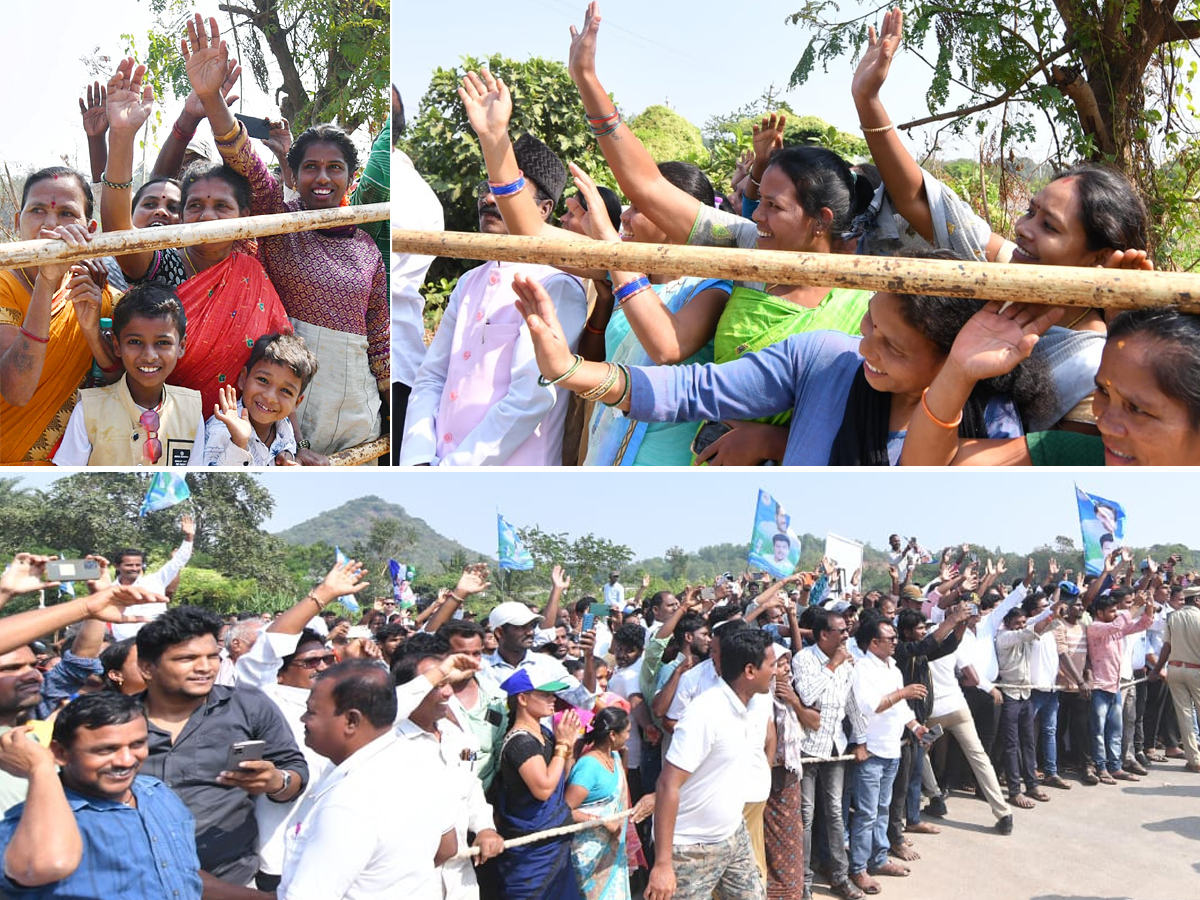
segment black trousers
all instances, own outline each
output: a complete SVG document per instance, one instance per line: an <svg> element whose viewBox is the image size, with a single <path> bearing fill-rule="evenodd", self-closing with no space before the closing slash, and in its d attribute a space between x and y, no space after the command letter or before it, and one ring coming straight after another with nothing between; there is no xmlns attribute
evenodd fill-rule
<svg viewBox="0 0 1200 900"><path fill-rule="evenodd" d="M1003 753L1009 797L1014 797L1021 792L1021 783L1024 779L1026 791L1031 792L1038 788L1036 773L1036 730L1034 709L1030 699L1016 699L1005 695L1000 715L1000 728L1003 744Z"/></svg>
<svg viewBox="0 0 1200 900"><path fill-rule="evenodd" d="M1089 713L1090 703L1078 691L1061 691L1059 697L1059 719L1058 724L1059 758L1060 769L1067 763L1084 766L1091 762L1091 752L1092 741L1089 723Z"/></svg>
<svg viewBox="0 0 1200 900"><path fill-rule="evenodd" d="M390 448L391 466L399 465L400 451L404 432L406 411L409 398L412 388L399 382L392 382L391 393L390 442Z"/></svg>

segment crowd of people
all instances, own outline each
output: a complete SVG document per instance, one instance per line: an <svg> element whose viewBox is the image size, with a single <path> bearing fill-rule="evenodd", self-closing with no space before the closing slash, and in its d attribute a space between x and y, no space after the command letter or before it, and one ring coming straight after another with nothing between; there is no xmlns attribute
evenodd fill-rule
<svg viewBox="0 0 1200 900"><path fill-rule="evenodd" d="M328 455L379 437L390 404L385 233L351 225L129 253L70 264L54 262L0 272L0 464L112 465L328 465ZM84 248L97 230L96 205L104 232L216 221L387 200L390 123L384 126L363 166L352 138L334 124L309 127L293 140L288 121L245 118L279 163L271 167L231 109L241 71L213 20L196 15L179 44L191 89L150 173L135 172L135 142L155 108L145 66L124 58L105 86L97 81L79 103L90 148L90 174L56 164L26 176L15 224L21 240L55 239ZM195 136L206 119L215 143Z"/></svg>
<svg viewBox="0 0 1200 900"><path fill-rule="evenodd" d="M361 563L340 562L303 599L278 613L223 616L169 599L196 537L194 522L183 519L183 541L163 568L148 572L144 550L121 549L73 599L7 616L0 637L0 892L12 897L383 898L536 900L812 897L814 882L849 900L880 892L887 878L909 876L918 857L907 834L933 834L969 795L987 801L1002 836L1058 791L1137 780L1150 766L1180 757L1187 772L1200 773L1196 714L1200 704L1200 574L1115 548L1092 579L1050 562L1009 574L1003 558L980 563L967 544L936 555L891 536L887 588L865 591L830 562L776 581L757 572L719 575L711 584L651 592L647 575L631 598L614 570L599 595L568 599L573 579L555 566L548 596L490 600L487 565L467 565L453 588L429 599L379 598L352 622L332 605L369 587ZM53 558L21 552L0 576L0 602L58 585L45 579Z"/></svg>
<svg viewBox="0 0 1200 900"><path fill-rule="evenodd" d="M1195 464L1200 462L1199 320L1171 308L1130 312L1026 303L1001 304L939 296L696 278L669 272L612 271L498 261L472 268L460 278L430 344L404 343L406 414L397 413L394 446L405 465L598 465ZM826 148L784 145L786 116L770 114L753 126L755 151L740 162L732 185L715 187L695 164L653 159L626 122L596 73L600 7L593 1L579 30L572 26L568 70L580 94L581 112L628 204L532 134L509 135L514 100L503 80L486 71L467 73L458 92L486 163L487 179L477 187L480 232L572 240L718 246L809 253L858 253L1071 267L1148 270L1146 205L1127 178L1110 166L1082 163L1060 173L1033 197L1011 240L995 232L953 190L916 164L879 98L904 29L902 12L889 10L863 50L850 90L873 165L854 165ZM420 286L430 259L396 253L392 281L394 318L421 323ZM437 199L410 166L399 212L409 228L438 228ZM577 188L557 225L553 214L570 182Z"/></svg>

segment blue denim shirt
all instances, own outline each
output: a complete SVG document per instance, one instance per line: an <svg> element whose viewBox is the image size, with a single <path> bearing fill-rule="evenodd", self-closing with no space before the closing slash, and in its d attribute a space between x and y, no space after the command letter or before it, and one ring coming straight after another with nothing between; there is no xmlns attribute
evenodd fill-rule
<svg viewBox="0 0 1200 900"><path fill-rule="evenodd" d="M192 815L176 795L157 778L138 775L133 785L136 808L118 802L83 795L64 788L82 838L83 854L79 866L70 876L50 885L29 888L14 883L0 870L0 891L12 898L119 898L123 900L200 900L202 891ZM4 853L20 819L24 803L12 808L0 823L0 859Z"/></svg>

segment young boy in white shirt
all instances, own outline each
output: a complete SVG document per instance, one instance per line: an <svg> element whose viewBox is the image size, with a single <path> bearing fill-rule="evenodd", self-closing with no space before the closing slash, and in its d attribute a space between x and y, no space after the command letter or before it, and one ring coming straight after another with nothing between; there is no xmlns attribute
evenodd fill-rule
<svg viewBox="0 0 1200 900"><path fill-rule="evenodd" d="M231 384L221 388L214 415L207 421L204 458L206 465L263 466L300 465L296 461L297 444L289 416L301 400L318 367L317 359L298 336L273 333L258 338L253 345L249 359L239 375L236 390Z"/></svg>

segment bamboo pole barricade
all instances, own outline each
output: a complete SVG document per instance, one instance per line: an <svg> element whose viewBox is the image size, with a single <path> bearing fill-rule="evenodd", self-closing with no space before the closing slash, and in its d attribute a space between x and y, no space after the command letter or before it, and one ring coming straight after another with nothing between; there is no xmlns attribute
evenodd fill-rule
<svg viewBox="0 0 1200 900"><path fill-rule="evenodd" d="M392 230L392 250L396 252L478 260L493 260L598 269L677 274L755 282L851 288L904 293L929 293L983 299L1119 309L1174 306L1185 312L1200 313L1200 274L956 261L837 254L811 254L781 251L568 240L532 237Z"/></svg>
<svg viewBox="0 0 1200 900"><path fill-rule="evenodd" d="M135 252L250 239L274 235L387 220L390 216L390 203L380 203L323 210L306 210L287 213L105 233L96 236L83 248L73 248L58 239L37 240L0 244L0 270L53 262L70 261ZM334 453L328 458L333 466L357 466L385 456L390 452L390 438L386 435L375 440Z"/></svg>
<svg viewBox="0 0 1200 900"><path fill-rule="evenodd" d="M57 239L34 240L0 244L0 269L5 269L137 252L247 239L385 220L390 217L390 203L382 203L325 210L309 210L200 223L183 224L98 234L83 248L74 248Z"/></svg>

